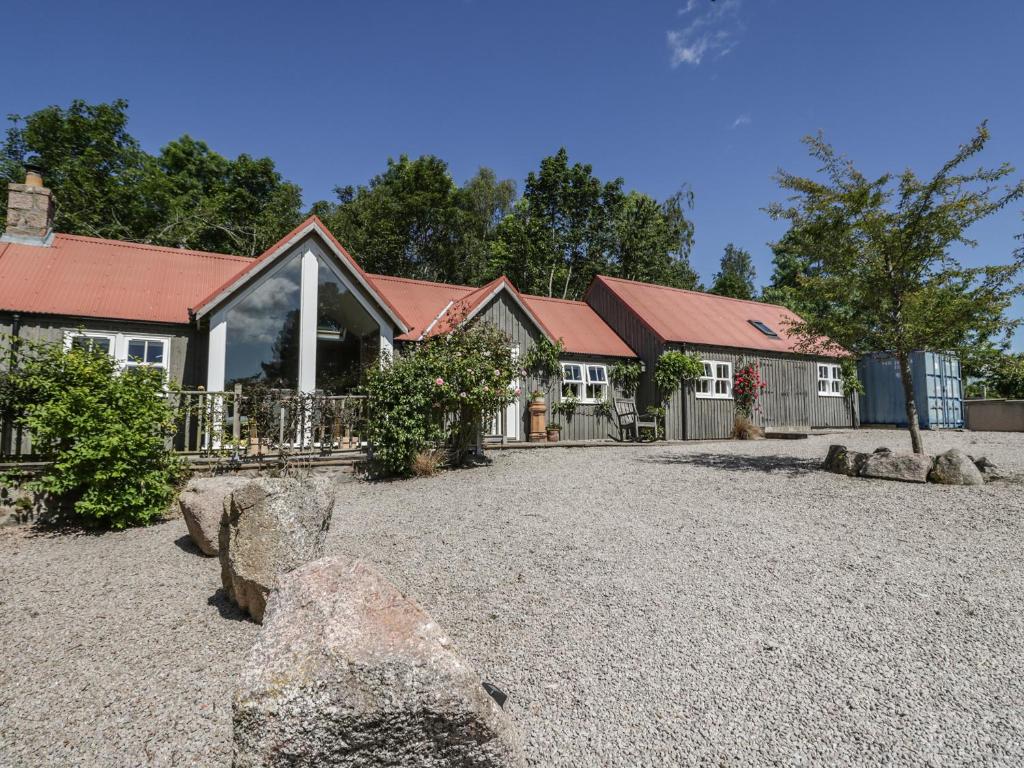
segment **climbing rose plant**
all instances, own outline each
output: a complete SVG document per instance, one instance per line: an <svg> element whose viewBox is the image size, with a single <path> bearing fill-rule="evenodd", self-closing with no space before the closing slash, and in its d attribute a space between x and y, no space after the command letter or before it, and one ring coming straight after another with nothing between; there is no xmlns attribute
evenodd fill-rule
<svg viewBox="0 0 1024 768"><path fill-rule="evenodd" d="M480 323L437 336L403 350L400 356L369 372L366 384L368 415L367 431L372 453L372 463L378 475L409 475L417 454L428 449L443 448L451 464L460 464L475 443L483 423L519 395L520 391L510 386L514 378L523 375L514 362L509 337L491 325Z"/></svg>
<svg viewBox="0 0 1024 768"><path fill-rule="evenodd" d="M758 363L754 363L741 367L735 372L733 386L733 394L736 412L742 416L751 417L754 412L759 411L758 401L763 392L767 387L767 383L763 380Z"/></svg>

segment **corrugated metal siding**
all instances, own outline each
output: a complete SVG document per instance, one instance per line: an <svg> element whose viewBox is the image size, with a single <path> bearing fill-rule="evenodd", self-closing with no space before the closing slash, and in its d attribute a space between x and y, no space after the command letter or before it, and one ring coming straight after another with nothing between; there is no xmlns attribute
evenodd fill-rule
<svg viewBox="0 0 1024 768"><path fill-rule="evenodd" d="M774 355L721 348L684 345L675 347L696 353L703 359L732 363L733 372L747 364L758 363L768 387L759 400L760 412L755 415L755 422L768 430L789 431L806 431L814 427L849 427L855 423L851 398L821 397L817 395L817 359L786 355ZM731 399L696 398L694 384L687 384L683 389L684 405L685 439L707 439L726 438L731 435L735 411L735 401Z"/></svg>
<svg viewBox="0 0 1024 768"><path fill-rule="evenodd" d="M551 401L558 402L562 399L560 390L548 396L548 419L562 424L561 439L572 440L619 439L618 423L614 413L607 417L596 414L597 406L593 404L579 404L573 416L551 415ZM603 364L607 366L609 379L611 381L611 369L620 358L566 354L561 358L567 362L574 361L586 364ZM625 398L625 394L615 384L610 384L613 398Z"/></svg>
<svg viewBox="0 0 1024 768"><path fill-rule="evenodd" d="M59 343L63 341L65 331L80 328L99 332L165 336L170 337L168 374L172 384L189 388L205 383L205 354L200 360L196 353L199 346L196 342L194 330L187 326L138 323L90 318L42 317L22 314L19 336L27 340ZM11 316L5 316L0 322L0 332L9 333L11 328Z"/></svg>
<svg viewBox="0 0 1024 768"><path fill-rule="evenodd" d="M653 381L653 372L658 358L665 348L658 336L628 307L600 281L595 281L588 290L586 300L598 314L636 353L645 364L647 370L642 374L636 398L638 410L642 413L650 406L659 404ZM666 419L666 435L668 439L682 439L682 412L681 397L677 394L669 404Z"/></svg>
<svg viewBox="0 0 1024 768"><path fill-rule="evenodd" d="M959 428L964 427L961 366L959 359L952 355L919 351L911 354L909 360L920 427L926 429ZM892 355L881 353L863 357L857 367L866 392L860 398L862 421L867 424L883 424L907 427L906 410L898 361Z"/></svg>

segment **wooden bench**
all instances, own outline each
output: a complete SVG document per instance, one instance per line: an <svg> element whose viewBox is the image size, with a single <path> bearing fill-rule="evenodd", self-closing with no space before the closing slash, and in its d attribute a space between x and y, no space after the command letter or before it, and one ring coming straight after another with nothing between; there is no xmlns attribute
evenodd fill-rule
<svg viewBox="0 0 1024 768"><path fill-rule="evenodd" d="M639 416L634 400L615 399L614 403L618 424L620 439L624 440L627 430L632 432L633 440L637 442L641 441L641 428L647 428L652 430L652 440L657 440L659 426L657 416L649 416L643 417Z"/></svg>

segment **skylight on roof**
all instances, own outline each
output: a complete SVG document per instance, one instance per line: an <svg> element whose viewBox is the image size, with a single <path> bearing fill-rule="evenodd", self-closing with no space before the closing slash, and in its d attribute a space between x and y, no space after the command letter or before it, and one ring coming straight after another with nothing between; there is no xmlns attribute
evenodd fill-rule
<svg viewBox="0 0 1024 768"><path fill-rule="evenodd" d="M747 321L765 335L774 338L778 338L779 334L763 322L758 320L749 320Z"/></svg>

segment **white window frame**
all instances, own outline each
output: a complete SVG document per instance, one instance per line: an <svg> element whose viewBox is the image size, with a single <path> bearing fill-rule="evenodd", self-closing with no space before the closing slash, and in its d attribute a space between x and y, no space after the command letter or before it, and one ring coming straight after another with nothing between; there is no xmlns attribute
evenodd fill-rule
<svg viewBox="0 0 1024 768"><path fill-rule="evenodd" d="M160 335L100 331L84 328L80 329L68 329L64 331L64 343L65 349L70 349L75 337L102 338L110 340L110 354L122 370L129 367L144 366L158 368L164 371L165 375L169 375L169 368L172 337ZM128 354L129 345L131 341L157 342L162 343L164 349L162 362L157 363L133 362L129 361Z"/></svg>
<svg viewBox="0 0 1024 768"><path fill-rule="evenodd" d="M608 397L609 376L607 366L599 363L586 363L584 366L584 376L585 380L584 391L585 396L580 402L593 403L600 403L606 401ZM591 379L591 369L600 369L603 373L603 380ZM590 388L600 388L595 391L601 394L590 395Z"/></svg>
<svg viewBox="0 0 1024 768"><path fill-rule="evenodd" d="M844 397L842 383L842 370L839 364L828 362L818 362L816 370L816 388L818 396L823 397ZM822 385L825 385L823 392Z"/></svg>
<svg viewBox="0 0 1024 768"><path fill-rule="evenodd" d="M585 366L582 362L569 361L561 363L562 377L562 399L567 398L566 391L568 389L572 397L581 402L585 401L585 391L586 381ZM579 369L579 377L567 375L570 367Z"/></svg>
<svg viewBox="0 0 1024 768"><path fill-rule="evenodd" d="M707 359L701 361L705 369L705 374L697 379L695 386L695 397L699 399L733 399L733 366L731 362ZM725 376L718 375L720 366L725 366ZM724 382L724 392L719 392L718 382Z"/></svg>

